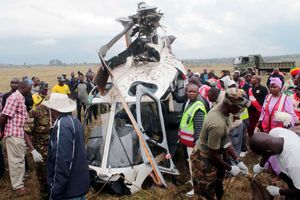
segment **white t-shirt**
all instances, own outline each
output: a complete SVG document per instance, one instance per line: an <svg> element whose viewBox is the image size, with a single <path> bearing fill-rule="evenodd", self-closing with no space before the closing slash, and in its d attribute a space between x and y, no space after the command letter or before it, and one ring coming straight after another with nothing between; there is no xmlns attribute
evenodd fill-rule
<svg viewBox="0 0 300 200"><path fill-rule="evenodd" d="M294 186L298 189L300 189L300 155L299 157L300 151L300 137L295 133L294 132L287 129L281 128L273 128L268 134L274 137L280 137L284 139L283 150L281 153L276 155L282 170L284 172L292 179Z"/></svg>

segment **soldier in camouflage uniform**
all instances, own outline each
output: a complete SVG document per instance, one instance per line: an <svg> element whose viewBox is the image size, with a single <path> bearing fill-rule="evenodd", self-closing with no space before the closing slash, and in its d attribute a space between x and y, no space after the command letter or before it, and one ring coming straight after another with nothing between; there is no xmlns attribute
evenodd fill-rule
<svg viewBox="0 0 300 200"><path fill-rule="evenodd" d="M50 120L49 109L43 105L41 103L35 107L28 113L29 117L27 121L24 126L25 138L27 144L33 156L35 163L35 167L37 176L40 186L40 192L44 199L46 199L48 195L47 178L46 166L47 154L48 143L50 135Z"/></svg>
<svg viewBox="0 0 300 200"><path fill-rule="evenodd" d="M248 169L242 161L240 161L229 140L229 130L231 122L230 117L230 113L235 114L248 104L246 99L242 98L242 94L235 88L231 88L225 93L225 97L222 104L210 111L204 121L201 132L200 137L197 141L191 156L192 166L192 173L195 195L209 199L221 199L224 193L222 184L225 174L225 170L235 176L241 171L246 174L248 173ZM235 165L230 165L223 160L228 153L236 161Z"/></svg>

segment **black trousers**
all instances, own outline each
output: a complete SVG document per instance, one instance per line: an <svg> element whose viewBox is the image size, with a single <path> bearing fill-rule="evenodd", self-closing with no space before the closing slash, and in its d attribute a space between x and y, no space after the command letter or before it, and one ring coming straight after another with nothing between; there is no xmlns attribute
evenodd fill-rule
<svg viewBox="0 0 300 200"><path fill-rule="evenodd" d="M88 124L89 121L91 124L92 120L92 115L93 115L95 120L97 120L98 110L98 105L91 105L88 110L88 114L86 123Z"/></svg>
<svg viewBox="0 0 300 200"><path fill-rule="evenodd" d="M78 101L76 102L77 106L77 116L80 122L81 120L81 113L82 107L85 112L86 106L86 105Z"/></svg>
<svg viewBox="0 0 300 200"><path fill-rule="evenodd" d="M5 166L3 152L2 148L2 144L0 142L0 178L4 175L5 171Z"/></svg>

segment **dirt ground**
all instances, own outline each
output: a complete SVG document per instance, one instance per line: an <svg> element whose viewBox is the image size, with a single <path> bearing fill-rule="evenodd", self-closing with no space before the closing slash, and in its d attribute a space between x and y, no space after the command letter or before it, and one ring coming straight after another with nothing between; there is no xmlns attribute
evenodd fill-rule
<svg viewBox="0 0 300 200"><path fill-rule="evenodd" d="M95 71L98 66L78 66L76 67L64 66L62 67L47 67L15 68L10 68L0 69L0 92L5 92L9 90L9 82L12 77L21 77L26 75L30 76L37 76L41 79L49 83L50 87L56 84L56 77L62 73L66 73L68 77L71 71L77 72L79 70L85 73L89 67ZM144 191L142 190L134 195L118 197L112 196L105 194L96 194L91 190L86 197L89 199L116 199L114 200L120 199L124 200L129 199L145 200L162 199L172 200L179 199L192 199L185 196L185 193L191 189L190 185L185 184L177 186L173 185L168 181L169 188L161 188L153 186L152 188ZM0 200L9 199L39 200L38 182L34 170L31 155L27 155L30 167L29 176L25 182L26 187L31 189L31 194L26 196L20 197L19 198L15 196L11 189L8 168L5 175L0 181ZM252 192L248 178L240 175L237 178L225 179L224 184L225 194L223 199L234 200L243 199L245 200L252 199ZM204 67L209 70L214 69L216 74L220 75L221 69L226 69L233 71L232 67L227 65L201 66L188 66L195 72L197 71L201 73ZM258 162L258 157L250 151L243 160L252 173L252 166ZM179 168L181 174L177 179L184 183L189 180L188 173L188 169L184 166ZM269 184L269 176L265 174L257 176L264 184ZM90 128L98 122L95 121L86 128L86 138L88 138ZM167 177L166 176L167 181L171 178Z"/></svg>

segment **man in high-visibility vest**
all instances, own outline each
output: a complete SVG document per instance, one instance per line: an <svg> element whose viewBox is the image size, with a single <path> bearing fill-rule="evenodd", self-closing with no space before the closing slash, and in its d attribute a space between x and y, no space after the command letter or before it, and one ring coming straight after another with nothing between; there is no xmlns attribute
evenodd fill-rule
<svg viewBox="0 0 300 200"><path fill-rule="evenodd" d="M253 135L255 127L258 122L263 104L266 96L267 96L268 92L267 88L266 87L261 85L260 80L261 82L261 77L257 75L256 75L252 77L251 82L252 87L250 87L247 94L250 101L251 101L251 105L248 109L249 116L249 120L248 135L251 136Z"/></svg>
<svg viewBox="0 0 300 200"><path fill-rule="evenodd" d="M188 155L188 160L190 173L192 176L192 173L190 157L191 154L196 141L199 138L202 127L203 122L207 112L204 103L197 98L199 93L199 87L194 84L188 84L186 90L186 94L188 98L188 100L185 105L184 112L181 120L179 133L180 141L182 144L186 146ZM191 190L191 191L186 194L193 197L194 191L195 190Z"/></svg>

